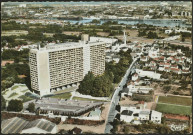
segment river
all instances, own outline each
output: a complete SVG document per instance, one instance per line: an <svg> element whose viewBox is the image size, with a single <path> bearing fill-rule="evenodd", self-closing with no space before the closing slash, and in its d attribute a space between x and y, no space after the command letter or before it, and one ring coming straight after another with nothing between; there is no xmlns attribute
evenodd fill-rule
<svg viewBox="0 0 193 135"><path fill-rule="evenodd" d="M184 22L180 20L181 21L177 21L160 19L142 20L117 20L119 19L113 20L108 19L106 20L100 20L101 23L99 24L103 24L104 22L111 21L117 21L119 25L120 24L134 25L139 24L145 24L149 25L158 26L165 27L163 26L170 27L174 27L178 26L183 27L192 27L192 25L188 25L184 23ZM68 20L64 19L64 21L70 21L68 22L75 24L75 23L79 23L86 24L84 23L89 23L94 19L90 19L74 20Z"/></svg>

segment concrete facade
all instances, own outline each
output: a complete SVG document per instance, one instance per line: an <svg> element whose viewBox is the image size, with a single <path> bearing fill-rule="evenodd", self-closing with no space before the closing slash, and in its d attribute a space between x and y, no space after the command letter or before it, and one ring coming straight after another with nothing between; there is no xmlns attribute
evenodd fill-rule
<svg viewBox="0 0 193 135"><path fill-rule="evenodd" d="M88 71L92 71L94 75L102 75L105 70L105 43L103 42L90 42L86 43L83 41L84 42L74 43L67 43L51 45L47 45L46 47L37 49L31 49L29 59L30 67L31 83L32 89L37 91L41 96L44 95L48 94L53 90L57 90L57 88L61 88L66 86L72 84L82 81L84 77L88 72Z"/></svg>

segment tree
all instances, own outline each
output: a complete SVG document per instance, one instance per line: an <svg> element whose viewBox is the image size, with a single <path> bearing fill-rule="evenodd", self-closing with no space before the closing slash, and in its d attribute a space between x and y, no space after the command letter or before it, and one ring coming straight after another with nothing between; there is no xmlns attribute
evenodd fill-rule
<svg viewBox="0 0 193 135"><path fill-rule="evenodd" d="M138 37L146 36L146 30L142 30L144 31L139 31L138 33Z"/></svg>
<svg viewBox="0 0 193 135"><path fill-rule="evenodd" d="M158 36L156 32L149 31L148 35L147 33L147 38L154 39L158 38Z"/></svg>
<svg viewBox="0 0 193 135"><path fill-rule="evenodd" d="M185 42L185 38L183 36L181 40L183 42Z"/></svg>
<svg viewBox="0 0 193 135"><path fill-rule="evenodd" d="M129 133L129 128L130 127L126 126L124 128L124 133L127 134Z"/></svg>
<svg viewBox="0 0 193 135"><path fill-rule="evenodd" d="M19 59L20 58L16 57L15 56L14 63L19 63Z"/></svg>
<svg viewBox="0 0 193 135"><path fill-rule="evenodd" d="M1 96L1 110L5 110L6 106L6 101L2 95Z"/></svg>
<svg viewBox="0 0 193 135"><path fill-rule="evenodd" d="M152 91L151 89L149 92L150 95L153 95L154 93L153 89Z"/></svg>
<svg viewBox="0 0 193 135"><path fill-rule="evenodd" d="M93 85L95 78L92 72L88 72L87 76L86 74L85 76L82 82L81 82L77 91L83 94L87 94L90 95L92 91Z"/></svg>
<svg viewBox="0 0 193 135"><path fill-rule="evenodd" d="M7 110L10 111L20 112L23 108L23 104L21 100L10 100L8 105Z"/></svg>
<svg viewBox="0 0 193 135"><path fill-rule="evenodd" d="M100 24L100 20L98 20L94 19L94 21L93 19L91 23L93 23Z"/></svg>
<svg viewBox="0 0 193 135"><path fill-rule="evenodd" d="M171 88L171 86L164 86L163 89L166 94Z"/></svg>
<svg viewBox="0 0 193 135"><path fill-rule="evenodd" d="M34 112L35 110L35 104L34 103L30 103L29 102L28 107L29 112Z"/></svg>

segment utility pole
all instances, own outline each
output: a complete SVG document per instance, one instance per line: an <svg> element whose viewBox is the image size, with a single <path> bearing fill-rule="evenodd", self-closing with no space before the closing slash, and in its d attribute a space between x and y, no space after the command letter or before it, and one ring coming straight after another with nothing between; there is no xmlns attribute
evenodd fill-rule
<svg viewBox="0 0 193 135"><path fill-rule="evenodd" d="M126 31L124 29L123 33L124 31L124 45L126 45Z"/></svg>

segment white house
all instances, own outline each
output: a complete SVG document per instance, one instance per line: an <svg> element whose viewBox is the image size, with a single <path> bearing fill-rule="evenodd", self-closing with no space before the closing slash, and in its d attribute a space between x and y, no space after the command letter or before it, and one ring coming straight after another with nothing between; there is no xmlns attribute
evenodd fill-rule
<svg viewBox="0 0 193 135"><path fill-rule="evenodd" d="M156 62L155 61L151 61L149 65L149 66L153 66L152 67L156 66Z"/></svg>
<svg viewBox="0 0 193 135"><path fill-rule="evenodd" d="M141 61L146 62L149 60L148 56L142 56L140 59Z"/></svg>
<svg viewBox="0 0 193 135"><path fill-rule="evenodd" d="M140 69L136 69L136 73L138 73L140 77L145 77L146 76L150 78L156 79L160 79L161 75L161 74L153 72L154 71L144 71Z"/></svg>
<svg viewBox="0 0 193 135"><path fill-rule="evenodd" d="M129 88L129 92L132 93L141 93L148 94L150 90L154 89L146 86L136 86L133 84L131 84L126 87Z"/></svg>
<svg viewBox="0 0 193 135"><path fill-rule="evenodd" d="M153 17L151 16L148 15L144 16L144 19L151 19Z"/></svg>
<svg viewBox="0 0 193 135"><path fill-rule="evenodd" d="M120 120L123 121L127 122L129 123L133 121L133 120L138 121L139 119L139 115L140 111L144 109L146 106L146 104L138 104L135 106L131 106L133 105L127 106L121 106L121 108L120 113L121 111Z"/></svg>
<svg viewBox="0 0 193 135"><path fill-rule="evenodd" d="M91 117L96 120L100 120L101 110L99 108L95 108L95 111L91 111L89 115L89 117Z"/></svg>
<svg viewBox="0 0 193 135"><path fill-rule="evenodd" d="M149 109L145 109L146 105L146 103L142 104L138 104L134 106L135 105L125 106L121 106L121 111L120 120L129 123L137 124L141 124L141 121L148 120L153 121L151 122L160 124L161 122L162 113L152 110L152 111Z"/></svg>
<svg viewBox="0 0 193 135"><path fill-rule="evenodd" d="M158 70L160 71L164 71L166 69L162 66L159 66Z"/></svg>
<svg viewBox="0 0 193 135"><path fill-rule="evenodd" d="M150 109L145 109L141 111L140 111L139 115L139 119L142 120L150 120Z"/></svg>
<svg viewBox="0 0 193 135"><path fill-rule="evenodd" d="M172 65L169 63L164 63L164 67L170 67Z"/></svg>
<svg viewBox="0 0 193 135"><path fill-rule="evenodd" d="M135 81L139 78L138 74L136 73L132 76L132 80Z"/></svg>
<svg viewBox="0 0 193 135"><path fill-rule="evenodd" d="M169 34L173 32L172 30L165 30L165 34Z"/></svg>
<svg viewBox="0 0 193 135"><path fill-rule="evenodd" d="M160 124L161 122L162 113L160 112L159 112L152 110L151 112L151 116L150 120L154 123L156 123Z"/></svg>

